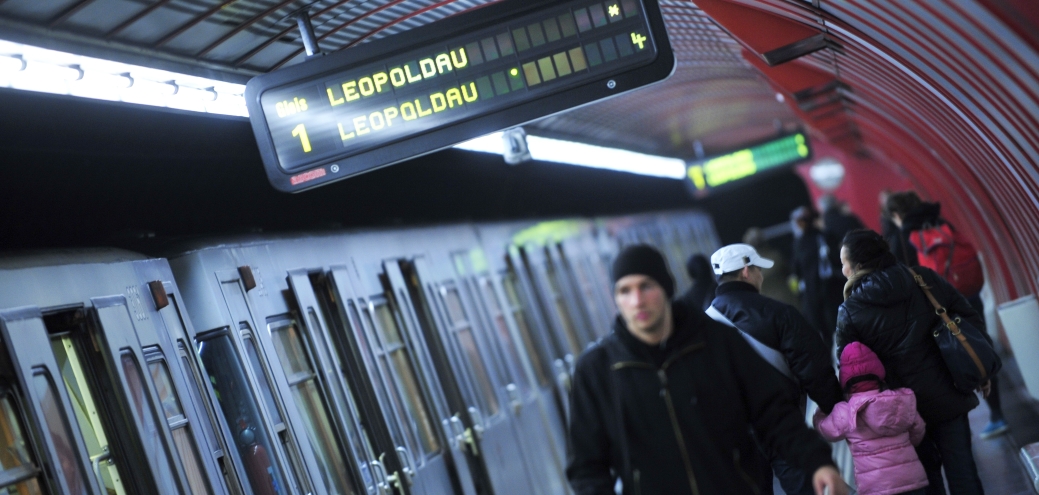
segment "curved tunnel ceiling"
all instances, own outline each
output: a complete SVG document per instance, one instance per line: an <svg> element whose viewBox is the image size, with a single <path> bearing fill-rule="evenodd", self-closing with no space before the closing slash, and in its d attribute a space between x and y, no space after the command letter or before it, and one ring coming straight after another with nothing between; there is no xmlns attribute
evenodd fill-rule
<svg viewBox="0 0 1039 495"><path fill-rule="evenodd" d="M1039 34L1039 8L1033 0L964 0L952 2L908 2L897 0L659 0L679 65L674 76L661 84L533 123L532 132L692 159L698 146L707 155L736 148L799 125L808 128L814 140L842 153L845 166L865 174L899 172L926 197L943 202L943 210L954 223L965 227L985 254L998 302L1039 289ZM323 51L337 51L491 3L483 0L0 0L0 33L15 41L240 82L256 74L299 62L305 57L292 13L308 6ZM762 43L798 31L807 33L815 48L780 58L762 49Z"/></svg>

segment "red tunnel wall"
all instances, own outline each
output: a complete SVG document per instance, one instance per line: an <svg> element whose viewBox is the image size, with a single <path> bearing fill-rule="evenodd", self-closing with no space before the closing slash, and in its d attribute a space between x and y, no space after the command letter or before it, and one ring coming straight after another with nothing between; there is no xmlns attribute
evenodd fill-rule
<svg viewBox="0 0 1039 495"><path fill-rule="evenodd" d="M1020 26L1008 27L1004 13L990 11L991 3L964 2L937 6L899 0L822 0L818 9L808 2L792 0L725 0L729 3L765 11L779 18L809 26L825 35L831 47L795 60L814 69L830 73L840 84L837 91L848 124L835 131L831 121L812 121L812 111L793 99L787 99L802 116L815 138L845 152L846 186L855 191L839 190L868 225L876 225L876 191L888 181L917 189L924 197L942 203L944 215L971 237L986 258L991 285L998 304L1036 291L1039 272L1039 50L1032 40L1020 37ZM722 26L738 37L741 30L768 28L767 26ZM890 167L896 169L883 180L876 171ZM1032 18L1019 18L1036 32Z"/></svg>

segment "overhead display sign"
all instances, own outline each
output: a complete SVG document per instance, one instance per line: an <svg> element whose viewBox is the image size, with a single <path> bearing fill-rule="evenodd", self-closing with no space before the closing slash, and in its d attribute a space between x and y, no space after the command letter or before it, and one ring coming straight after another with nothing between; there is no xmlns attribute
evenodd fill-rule
<svg viewBox="0 0 1039 495"><path fill-rule="evenodd" d="M674 60L656 0L618 0L600 1L506 0L397 35L381 39L254 78L247 84L246 99L253 128L270 182L278 190L296 192L394 163L665 79L674 70Z"/></svg>
<svg viewBox="0 0 1039 495"><path fill-rule="evenodd" d="M811 153L807 137L801 132L724 155L697 162L692 162L687 165L687 176L693 188L697 191L702 191L745 178L764 171L796 163L808 159Z"/></svg>

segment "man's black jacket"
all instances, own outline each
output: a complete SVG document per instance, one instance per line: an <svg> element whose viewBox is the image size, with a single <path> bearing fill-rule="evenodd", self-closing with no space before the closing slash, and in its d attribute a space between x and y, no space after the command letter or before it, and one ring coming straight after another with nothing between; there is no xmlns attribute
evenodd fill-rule
<svg viewBox="0 0 1039 495"><path fill-rule="evenodd" d="M753 459L760 457L749 429L752 425L768 448L775 448L785 460L812 473L823 465L831 465L829 445L805 425L801 413L768 363L759 357L738 333L698 311L687 311L683 304L672 305L675 328L665 347L646 345L632 336L618 316L613 333L586 351L578 361L573 378L567 475L576 495L613 495L616 474L622 478L625 494L712 495L757 493L762 475Z"/></svg>
<svg viewBox="0 0 1039 495"><path fill-rule="evenodd" d="M794 307L761 295L753 285L740 281L722 283L718 288L712 305L739 328L763 344L782 353L786 358L788 366L798 380L799 385L784 379L790 386L792 395L799 398L802 387L825 413L829 414L835 404L844 400L842 391L833 368L831 354L818 333Z"/></svg>
<svg viewBox="0 0 1039 495"><path fill-rule="evenodd" d="M895 264L873 272L860 279L852 289L849 298L840 306L836 338L840 351L849 343L858 341L872 349L884 365L888 384L891 388L908 387L916 394L917 409L927 424L940 424L963 415L978 405L978 398L972 393L959 392L955 387L932 334L933 328L940 320L929 300L904 266ZM950 313L967 320L977 328L984 330L984 320L958 291L933 271L924 267L913 267L914 271L930 286L932 294Z"/></svg>

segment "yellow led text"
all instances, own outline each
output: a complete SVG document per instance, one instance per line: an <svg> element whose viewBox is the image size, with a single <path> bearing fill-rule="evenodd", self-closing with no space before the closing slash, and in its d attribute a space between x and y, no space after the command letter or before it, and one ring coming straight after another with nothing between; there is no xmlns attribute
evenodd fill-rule
<svg viewBox="0 0 1039 495"><path fill-rule="evenodd" d="M340 138L345 141L377 131L391 127L396 123L416 120L425 117L477 101L479 97L475 81L458 87L449 89L443 92L432 93L426 98L418 98L368 114L353 117L345 126L342 122L338 122L338 127ZM347 132L347 127L353 130Z"/></svg>
<svg viewBox="0 0 1039 495"><path fill-rule="evenodd" d="M306 111L308 107L306 99L296 97L291 100L287 100L276 103L276 111L279 117L282 118L295 114Z"/></svg>
<svg viewBox="0 0 1039 495"><path fill-rule="evenodd" d="M392 88L399 88L452 71L464 68L469 64L465 48L458 48L435 56L419 60L414 68L414 62L343 83L337 86L326 87L326 94L332 107L363 98L382 93Z"/></svg>

